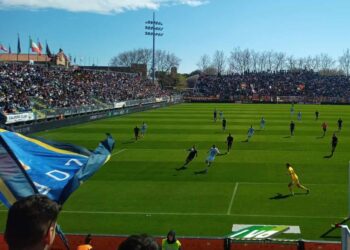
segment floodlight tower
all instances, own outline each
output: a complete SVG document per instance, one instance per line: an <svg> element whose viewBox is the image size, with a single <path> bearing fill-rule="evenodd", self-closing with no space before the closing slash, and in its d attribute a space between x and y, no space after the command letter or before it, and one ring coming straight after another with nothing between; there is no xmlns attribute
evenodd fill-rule
<svg viewBox="0 0 350 250"><path fill-rule="evenodd" d="M149 20L145 22L146 26L145 27L145 35L152 36L153 38L153 48L152 71L152 79L153 85L155 82L155 37L158 36L163 36L163 32L162 34L163 28L163 24L160 22L155 20L155 12L153 12L153 21Z"/></svg>

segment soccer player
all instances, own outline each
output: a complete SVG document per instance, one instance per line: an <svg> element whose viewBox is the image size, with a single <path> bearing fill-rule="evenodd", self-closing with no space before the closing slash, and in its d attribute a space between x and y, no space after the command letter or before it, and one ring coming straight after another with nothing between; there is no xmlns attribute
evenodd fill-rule
<svg viewBox="0 0 350 250"><path fill-rule="evenodd" d="M226 130L226 126L227 122L225 118L223 118L222 122L222 126L224 132Z"/></svg>
<svg viewBox="0 0 350 250"><path fill-rule="evenodd" d="M218 110L214 109L213 118L214 116L214 122L216 122L217 118L217 111Z"/></svg>
<svg viewBox="0 0 350 250"><path fill-rule="evenodd" d="M338 139L335 133L333 133L332 140L332 146L331 157L332 157L338 142Z"/></svg>
<svg viewBox="0 0 350 250"><path fill-rule="evenodd" d="M265 121L264 117L262 117L260 123L260 129L263 129L261 130L265 129L265 125L266 121Z"/></svg>
<svg viewBox="0 0 350 250"><path fill-rule="evenodd" d="M291 181L288 185L288 187L290 191L291 195L293 195L294 197L293 186L295 185L299 188L305 190L307 194L309 193L309 189L302 185L299 180L298 177L290 163L286 163L287 170L289 175L290 175L291 179Z"/></svg>
<svg viewBox="0 0 350 250"><path fill-rule="evenodd" d="M234 138L232 136L230 132L229 134L226 141L227 143L227 151L229 154L230 149L231 150Z"/></svg>
<svg viewBox="0 0 350 250"><path fill-rule="evenodd" d="M323 138L325 135L327 130L328 124L325 122L323 122L321 126L323 130Z"/></svg>
<svg viewBox="0 0 350 250"><path fill-rule="evenodd" d="M294 113L294 102L292 102L290 111L291 115L291 117Z"/></svg>
<svg viewBox="0 0 350 250"><path fill-rule="evenodd" d="M302 115L301 111L299 111L297 117L297 118L300 122L302 119Z"/></svg>
<svg viewBox="0 0 350 250"><path fill-rule="evenodd" d="M248 143L250 139L254 134L254 127L253 129L252 124L250 128L249 127L247 134L248 132L247 137L247 141Z"/></svg>
<svg viewBox="0 0 350 250"><path fill-rule="evenodd" d="M198 153L196 149L195 145L193 145L192 148L191 148L187 150L189 153L186 159L184 165L180 168L175 169L178 170L186 169L188 164L196 157L198 156Z"/></svg>
<svg viewBox="0 0 350 250"><path fill-rule="evenodd" d="M205 162L207 164L207 168L206 168L205 172L208 172L208 169L212 163L215 159L216 155L220 154L220 152L218 148L214 145L209 149L208 154L209 152L209 154Z"/></svg>
<svg viewBox="0 0 350 250"><path fill-rule="evenodd" d="M136 142L137 141L139 137L139 133L140 129L136 126L134 129L134 134Z"/></svg>
<svg viewBox="0 0 350 250"><path fill-rule="evenodd" d="M317 109L315 112L315 117L317 121L319 117L319 111Z"/></svg>
<svg viewBox="0 0 350 250"><path fill-rule="evenodd" d="M147 129L147 124L144 122L143 121L141 128L141 135L143 138L145 134Z"/></svg>
<svg viewBox="0 0 350 250"><path fill-rule="evenodd" d="M293 121L291 121L290 126L290 130L291 136L294 136L295 124Z"/></svg>
<svg viewBox="0 0 350 250"><path fill-rule="evenodd" d="M219 112L220 120L223 120L223 111L221 111Z"/></svg>
<svg viewBox="0 0 350 250"><path fill-rule="evenodd" d="M337 122L338 124L338 131L341 131L342 127L342 124L343 122L341 118L339 118Z"/></svg>

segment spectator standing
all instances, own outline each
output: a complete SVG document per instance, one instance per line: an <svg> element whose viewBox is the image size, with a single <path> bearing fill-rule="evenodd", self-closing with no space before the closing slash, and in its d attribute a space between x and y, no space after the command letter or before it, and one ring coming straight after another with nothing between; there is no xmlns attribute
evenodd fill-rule
<svg viewBox="0 0 350 250"><path fill-rule="evenodd" d="M163 239L162 242L162 250L182 250L180 241L176 239L176 235L175 231L171 230L167 235L167 238Z"/></svg>

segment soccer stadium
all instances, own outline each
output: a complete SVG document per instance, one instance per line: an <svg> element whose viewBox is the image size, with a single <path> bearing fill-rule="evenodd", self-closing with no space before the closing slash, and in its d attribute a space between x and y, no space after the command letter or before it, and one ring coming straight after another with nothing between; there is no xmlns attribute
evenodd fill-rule
<svg viewBox="0 0 350 250"><path fill-rule="evenodd" d="M224 0L220 3L212 0L164 1L96 1L90 3L26 2L0 2L0 11L4 19L19 19L8 27L1 26L4 34L0 43L0 249L18 250L65 249L138 250L346 250L350 249L349 215L350 211L350 129L350 51L347 47L350 37L339 30L349 18L344 10L350 5L339 0L318 4L313 0L297 13L289 13L303 5L301 0L280 2L266 1L246 3ZM274 23L277 27L267 35L259 33L259 27ZM112 20L120 25L120 34L105 34L113 27ZM331 16L327 27L322 15L336 9L337 16ZM49 17L53 17L35 30L28 28ZM87 38L95 38L90 32L96 30L98 46ZM300 28L300 19L307 18L311 22ZM232 32L216 25L232 25ZM209 33L204 35L200 25L205 25ZM256 15L249 20L245 19L250 11ZM307 28L317 22L326 26ZM221 38L231 40L229 47ZM332 32L333 39L329 39L327 32ZM245 29L236 25L240 20ZM285 40L283 46L276 39ZM184 20L176 19L180 14Z"/></svg>

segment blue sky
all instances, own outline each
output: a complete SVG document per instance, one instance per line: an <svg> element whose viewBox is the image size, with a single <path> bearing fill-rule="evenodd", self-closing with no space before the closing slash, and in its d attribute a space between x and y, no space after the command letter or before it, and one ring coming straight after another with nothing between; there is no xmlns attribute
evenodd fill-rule
<svg viewBox="0 0 350 250"><path fill-rule="evenodd" d="M350 18L350 0L89 0L0 0L0 42L6 46L11 45L12 51L16 51L17 33L21 34L22 52L27 50L30 35L35 41L38 37L43 44L47 40L52 51L56 52L60 48L73 57L82 58L85 64L94 62L100 65L108 65L111 57L121 52L138 48L151 48L152 44L151 37L144 36L144 22L152 17L152 13L155 9L157 18L164 23L164 36L157 40L157 48L172 52L182 59L179 72L190 72L196 69L196 65L201 55L206 54L212 55L216 50L223 50L227 56L234 47L249 48L258 51L271 50L285 52L296 57L327 53L337 59L346 48L350 48L350 34L349 30Z"/></svg>

